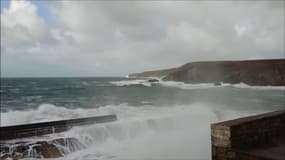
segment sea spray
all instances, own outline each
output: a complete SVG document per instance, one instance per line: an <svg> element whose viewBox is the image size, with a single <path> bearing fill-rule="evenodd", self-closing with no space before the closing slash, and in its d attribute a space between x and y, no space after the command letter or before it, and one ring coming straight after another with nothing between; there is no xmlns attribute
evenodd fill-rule
<svg viewBox="0 0 285 160"><path fill-rule="evenodd" d="M248 86L244 84L186 84L178 82L167 82L161 81L154 83L150 82L146 79L141 80L121 78L71 78L67 79L57 78L41 79L5 79L2 98L1 105L1 126L58 120L110 114L116 114L119 119L115 122L76 127L66 132L39 137L28 138L24 140L30 144L34 144L45 141L54 146L64 156L58 159L71 160L105 160L110 159L114 160L139 159L190 159L210 159L210 124L215 122L284 108L284 87L279 88L267 86L262 88L258 86ZM64 141L63 144L54 143L54 139L67 139L69 138L76 140L80 145L79 149L73 145ZM24 139L13 140L10 144L16 144ZM124 85L113 83L123 81ZM17 93L9 89L19 89ZM38 82L33 85L29 81Z"/></svg>
<svg viewBox="0 0 285 160"><path fill-rule="evenodd" d="M126 80L110 82L112 84L116 86L130 86L139 85L147 87L151 87L153 84L157 84L166 87L173 87L183 89L196 89L194 90L201 89L217 88L224 87L231 87L245 89L265 90L285 90L285 86L251 86L244 83L239 83L235 84L225 83L222 82L218 84L212 83L187 83L175 81L164 81L160 80L157 82L151 82L147 79L132 79L130 80Z"/></svg>
<svg viewBox="0 0 285 160"><path fill-rule="evenodd" d="M43 139L36 141L37 140L21 139L14 143L7 141L0 142L1 146L1 159L12 158L12 159L31 158L55 158L63 156L68 154L85 148L85 146L76 139L67 137L63 138L59 138L53 137L52 136L48 138L41 138Z"/></svg>
<svg viewBox="0 0 285 160"><path fill-rule="evenodd" d="M190 156L200 158L209 158L210 154L210 132L209 127L210 123L218 121L217 117L207 104L194 104L187 106L158 107L154 106L134 107L124 104L116 106L107 106L94 109L70 109L49 105L49 111L45 110L43 113L43 105L34 111L30 111L16 112L17 115L22 118L26 118L29 116L19 116L22 114L31 114L38 113L44 119L50 119L49 114L52 114L56 111L64 111L71 114L65 114L63 118L61 114L53 115L55 119L65 118L71 118L72 115L85 116L107 113L117 114L119 121L101 124L96 124L85 126L75 127L68 131L61 134L53 134L49 136L55 138L57 135L63 137L72 137L79 143L62 142L61 146L54 142L55 145L67 159L77 159L75 155L84 152L88 152L99 159L97 155L108 155L114 158L120 159L145 158L157 157L164 158L170 157L177 158L186 158ZM29 119L30 122L35 122L37 118L33 120Z"/></svg>

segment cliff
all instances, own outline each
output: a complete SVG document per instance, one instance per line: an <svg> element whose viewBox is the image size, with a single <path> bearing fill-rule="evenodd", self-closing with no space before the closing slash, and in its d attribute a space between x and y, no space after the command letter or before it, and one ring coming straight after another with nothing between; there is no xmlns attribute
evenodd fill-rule
<svg viewBox="0 0 285 160"><path fill-rule="evenodd" d="M166 70L149 71L141 73L130 74L129 77L157 77L162 78L167 81L181 81L187 83L220 83L220 82L233 84L238 83L244 83L250 85L260 85L285 86L285 59L271 59L267 60L255 60L233 61L214 61L198 62L188 63L177 68L166 69Z"/></svg>
<svg viewBox="0 0 285 160"><path fill-rule="evenodd" d="M154 77L161 78L165 76L170 74L171 73L176 71L178 69L176 68L172 68L170 69L159 70L151 71L147 71L140 73L134 73L127 75L131 78L132 77L140 78L149 77Z"/></svg>

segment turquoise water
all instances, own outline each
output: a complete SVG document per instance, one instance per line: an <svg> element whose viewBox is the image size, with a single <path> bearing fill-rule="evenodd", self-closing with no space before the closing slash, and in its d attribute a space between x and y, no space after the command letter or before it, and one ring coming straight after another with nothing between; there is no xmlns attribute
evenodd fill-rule
<svg viewBox="0 0 285 160"><path fill-rule="evenodd" d="M248 86L244 84L215 86L211 84L185 84L177 82L165 82L151 83L146 80L115 77L107 77L103 78L6 78L1 80L1 126L54 120L75 118L108 114L114 114L118 115L118 121L110 123L77 127L63 133L50 135L44 138L69 137L77 138L87 148L65 155L62 159L80 159L84 160L111 159L210 159L210 124L219 121L265 112L284 109L284 87L272 87Z"/></svg>

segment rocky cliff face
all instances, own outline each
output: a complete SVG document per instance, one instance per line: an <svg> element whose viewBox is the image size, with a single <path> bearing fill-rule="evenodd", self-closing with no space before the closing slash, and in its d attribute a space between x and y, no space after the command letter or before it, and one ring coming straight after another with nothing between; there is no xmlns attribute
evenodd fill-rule
<svg viewBox="0 0 285 160"><path fill-rule="evenodd" d="M249 85L269 85L278 86L285 85L285 59L275 59L273 60L257 60L235 61L218 61L198 62L188 63L180 67L166 70L153 71L143 72L144 73L131 74L132 76L143 77L164 77L163 80L170 81L181 81L187 83L219 83L221 82L234 84L237 83L245 83Z"/></svg>

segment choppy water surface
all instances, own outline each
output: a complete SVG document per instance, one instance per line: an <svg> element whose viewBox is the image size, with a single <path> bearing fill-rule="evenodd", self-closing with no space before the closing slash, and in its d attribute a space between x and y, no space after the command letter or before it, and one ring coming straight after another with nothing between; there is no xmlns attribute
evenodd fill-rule
<svg viewBox="0 0 285 160"><path fill-rule="evenodd" d="M44 139L51 139L61 137L72 137L78 139L85 147L77 151L69 153L60 159L73 160L80 159L84 160L131 159L210 159L210 124L218 121L230 119L242 116L272 111L284 108L284 87L270 87L248 86L244 84L231 85L225 84L218 86L211 84L185 84L177 82L166 82L150 83L146 80L119 78L19 78L17 79L2 79L1 84L1 126L36 122L110 114L115 114L119 117L116 122L77 127L73 128L67 132L45 136ZM30 141L37 141L37 139L30 139Z"/></svg>

